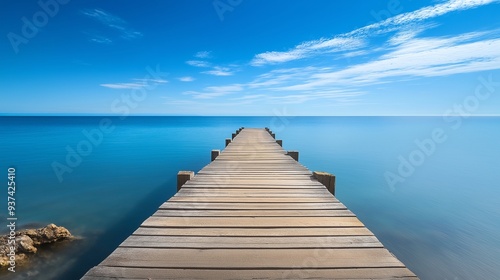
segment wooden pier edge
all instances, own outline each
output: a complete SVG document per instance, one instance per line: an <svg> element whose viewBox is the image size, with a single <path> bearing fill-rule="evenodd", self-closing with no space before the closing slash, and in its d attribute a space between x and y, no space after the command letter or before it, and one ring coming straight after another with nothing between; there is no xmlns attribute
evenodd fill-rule
<svg viewBox="0 0 500 280"><path fill-rule="evenodd" d="M335 176L326 172L312 172L298 162L298 151L284 151L270 128L261 129L241 127L227 140L225 150L212 150L211 162L196 174L192 171L179 171L177 185L178 192L167 201L112 253L104 260L85 274L82 279L89 280L118 279L394 279L418 279L416 275L387 250L370 230L344 205L335 196Z"/></svg>

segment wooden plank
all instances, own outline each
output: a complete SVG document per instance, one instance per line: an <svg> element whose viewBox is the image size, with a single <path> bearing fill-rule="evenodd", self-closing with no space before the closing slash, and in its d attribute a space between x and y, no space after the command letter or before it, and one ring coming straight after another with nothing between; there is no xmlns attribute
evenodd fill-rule
<svg viewBox="0 0 500 280"><path fill-rule="evenodd" d="M374 235L365 227L320 227L298 228L230 228L232 229L224 228L157 228L139 227L134 233L134 235L164 235L187 236L252 236L256 237L263 236L315 236L365 236Z"/></svg>
<svg viewBox="0 0 500 280"><path fill-rule="evenodd" d="M210 197L257 197L272 198L270 197L287 198L300 197L304 198L315 197L323 197L326 195L320 191L311 193L303 192L299 192L295 193L291 192L285 192L281 193L277 192L265 192L265 190L260 192L256 192L240 190L224 193L226 192L213 192L207 189L189 189L191 190L181 191L176 194L177 197L197 197L201 196Z"/></svg>
<svg viewBox="0 0 500 280"><path fill-rule="evenodd" d="M210 210L328 210L347 209L344 205L338 202L332 203L281 203L277 204L271 203L216 203L194 202L188 202L184 203L180 202L172 202L170 200L161 205L159 209L169 209L180 210L187 209Z"/></svg>
<svg viewBox="0 0 500 280"><path fill-rule="evenodd" d="M328 195L329 193L326 188L306 189L272 189L268 188L260 189L231 189L225 188L227 189L213 188L209 189L195 188L191 188L189 189L182 189L179 193L188 194L196 194L201 193L205 194L207 191L215 195L225 195L238 194L242 195L251 194L260 194L267 195L272 194L293 195L298 194L302 195L313 194Z"/></svg>
<svg viewBox="0 0 500 280"><path fill-rule="evenodd" d="M190 188L199 189L249 189L254 190L265 189L269 190L274 189L274 190L283 189L300 189L298 190L305 189L326 189L325 186L317 184L305 185L307 184L301 185L266 185L232 184L211 184L196 183L192 184L187 184L183 185L183 189L192 189Z"/></svg>
<svg viewBox="0 0 500 280"><path fill-rule="evenodd" d="M304 167L300 165L291 163L271 163L265 164L261 163L257 165L258 164L252 163L254 162L244 163L226 162L214 161L213 164L210 164L203 168L204 170L215 169L239 168L242 169L266 169L271 168L274 170L282 170L280 169L292 170L309 171Z"/></svg>
<svg viewBox="0 0 500 280"><path fill-rule="evenodd" d="M386 279L413 280L417 279L412 272L405 268L357 268L335 269L263 269L256 270L234 269L179 269L145 268L117 267L107 266L98 266L89 271L86 277L95 277L127 279L170 279L193 280L204 280L208 279L219 280L229 280L240 279L244 280L267 279L322 279L326 280L337 279ZM101 279L97 278L82 278L86 280Z"/></svg>
<svg viewBox="0 0 500 280"><path fill-rule="evenodd" d="M204 173L198 173L196 177L192 179L193 182L206 181L211 181L219 179L239 181L240 180L248 180L261 181L268 182L269 185L280 181L284 181L288 183L292 183L295 181L299 181L299 183L309 183L318 184L319 182L312 177L312 174L296 174L274 173L270 171L265 172L251 173L240 172L236 173L210 173L212 174Z"/></svg>
<svg viewBox="0 0 500 280"><path fill-rule="evenodd" d="M275 170L271 171L271 168L248 168L233 167L229 168L205 168L199 171L198 174L209 175L219 175L223 176L230 175L246 175L250 176L257 175L263 178L267 177L268 180L273 180L273 175L291 176L296 175L301 175L305 176L309 175L309 171L301 168L272 168Z"/></svg>
<svg viewBox="0 0 500 280"><path fill-rule="evenodd" d="M261 197L254 198L250 197L241 197L236 198L232 197L219 197L197 196L199 197L191 196L188 197L184 196L174 196L168 201L173 202L195 202L218 203L222 202L237 203L295 203L320 203L339 202L333 196L329 197L320 197L306 198L302 197L292 198L277 198L267 197L269 198Z"/></svg>
<svg viewBox="0 0 500 280"><path fill-rule="evenodd" d="M317 216L330 217L355 216L349 209L333 210L260 210L239 210L235 209L227 210L164 210L160 209L153 214L153 216L173 216L183 217L188 216L195 217L240 217L244 216L255 217L311 217Z"/></svg>
<svg viewBox="0 0 500 280"><path fill-rule="evenodd" d="M260 249L265 248L294 249L292 248L302 249L307 248L311 249L318 248L330 248L334 249L345 248L384 248L375 236L351 236L293 237L233 237L179 236L138 236L132 235L120 245L120 247L133 248L178 248L201 249L247 249L256 248Z"/></svg>
<svg viewBox="0 0 500 280"><path fill-rule="evenodd" d="M295 165L290 164L292 163L286 163L278 162L271 164L265 164L257 162L252 161L248 161L247 163L240 162L236 163L232 161L227 161L227 163L220 161L221 162L216 162L217 164L212 165L204 167L203 170L218 169L223 171L229 168L238 168L243 171L255 169L261 169L270 171L271 170L277 170L302 171L306 173L310 171L306 167Z"/></svg>
<svg viewBox="0 0 500 280"><path fill-rule="evenodd" d="M263 160L258 160L260 159L252 160L240 160L238 156L234 156L229 159L220 159L216 162L214 163L215 165L216 166L220 164L238 164L236 165L245 164L293 164L293 160L294 161L291 157L287 156L281 156L278 158L270 160L271 159Z"/></svg>
<svg viewBox="0 0 500 280"><path fill-rule="evenodd" d="M272 180L266 181L268 180L252 179L235 179L231 178L225 179L222 178L218 180L214 178L213 180L200 180L195 178L195 179L189 181L187 184L201 184L205 185L210 184L220 184L243 185L253 185L276 186L302 186L306 185L317 186L323 186L317 182L313 182L306 180ZM310 184L307 182L311 182Z"/></svg>
<svg viewBox="0 0 500 280"><path fill-rule="evenodd" d="M197 174L199 175L187 183L207 183L215 181L227 181L236 183L240 183L246 181L258 183L264 183L270 186L278 184L299 185L321 185L318 181L303 175L304 174L297 174L298 176L292 174L274 173L266 173L263 172L259 173L235 173L213 174L205 174L207 173ZM207 176L206 178L203 176Z"/></svg>
<svg viewBox="0 0 500 280"><path fill-rule="evenodd" d="M306 219L298 217L211 217L207 218L193 217L163 217L151 216L143 222L141 226L146 227L203 227L207 228L214 227L225 227L229 228L248 227L253 228L272 227L276 228L297 227L347 227L364 226L356 217L309 217Z"/></svg>
<svg viewBox="0 0 500 280"><path fill-rule="evenodd" d="M234 268L259 269L291 269L302 268L317 269L321 268L384 267L404 267L404 265L386 250L379 248L362 249L354 248L348 250L344 249L258 249L181 249L139 248L125 248L119 247L107 258L101 264L107 266L115 266L161 268L182 268L187 269L191 268L218 269Z"/></svg>

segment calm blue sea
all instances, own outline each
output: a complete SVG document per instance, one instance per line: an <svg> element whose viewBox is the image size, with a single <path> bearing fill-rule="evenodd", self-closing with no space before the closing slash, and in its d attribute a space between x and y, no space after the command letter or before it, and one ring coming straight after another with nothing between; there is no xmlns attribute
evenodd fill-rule
<svg viewBox="0 0 500 280"><path fill-rule="evenodd" d="M167 199L175 193L177 170L198 170L209 163L211 149L223 149L225 140L239 127L270 127L283 142L285 150L300 150L300 162L312 170L328 171L337 175L337 197L353 211L379 238L391 251L422 279L500 279L500 118L483 117L445 120L439 117L130 117L125 119L98 117L0 117L0 174L6 177L9 166L16 169L17 191L16 195L18 227L37 227L52 223L66 227L82 240L54 248L37 258L39 263L29 270L19 268L16 274L2 272L1 277L7 279L24 279L28 274L35 279L77 279L111 252ZM7 180L3 182L0 193L0 220L7 225ZM1 227L4 234L7 227Z"/></svg>

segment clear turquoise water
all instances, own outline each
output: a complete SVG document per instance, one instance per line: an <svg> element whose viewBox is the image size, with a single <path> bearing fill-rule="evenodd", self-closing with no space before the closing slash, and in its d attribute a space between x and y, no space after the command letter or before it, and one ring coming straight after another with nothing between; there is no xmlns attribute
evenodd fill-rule
<svg viewBox="0 0 500 280"><path fill-rule="evenodd" d="M66 165L67 147L75 148L87 139L83 132L98 129L102 117L0 117L0 172L7 174L8 167L15 167L17 176L17 207L18 227L34 227L52 223L66 227L83 240L50 251L29 273L38 279L78 279L89 269L100 262L164 201L175 193L175 177L178 170L198 170L209 163L211 149L223 149L225 139L239 127L270 127L283 142L285 149L300 151L300 162L312 170L322 170L337 174L337 195L379 238L391 251L422 279L498 279L500 275L500 148L500 118L467 118L458 128L438 117L260 117L131 117L126 119L110 118L114 130L103 137L82 160L59 180L51 166L55 161ZM384 177L388 171L398 175L399 156L408 159L412 153L417 164L412 174L391 188ZM419 159L415 141L431 138L434 129L440 129L447 138L443 143L435 143L434 151ZM7 279L23 279L29 272L20 268L16 274L1 273L0 277ZM6 223L7 203L0 213L0 219ZM5 181L0 201L6 201L7 185Z"/></svg>

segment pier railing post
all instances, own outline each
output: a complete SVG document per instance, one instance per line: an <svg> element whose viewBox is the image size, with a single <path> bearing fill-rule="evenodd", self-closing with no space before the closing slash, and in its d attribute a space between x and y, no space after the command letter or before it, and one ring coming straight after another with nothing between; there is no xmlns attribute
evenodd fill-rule
<svg viewBox="0 0 500 280"><path fill-rule="evenodd" d="M226 147L230 144L232 140L228 138L226 139L225 140L225 145Z"/></svg>
<svg viewBox="0 0 500 280"><path fill-rule="evenodd" d="M287 151L287 155L291 157L296 161L298 162L299 160L299 152L297 151Z"/></svg>
<svg viewBox="0 0 500 280"><path fill-rule="evenodd" d="M282 147L282 140L276 140L276 143Z"/></svg>
<svg viewBox="0 0 500 280"><path fill-rule="evenodd" d="M232 133L232 139L234 139L236 137L237 133Z"/></svg>
<svg viewBox="0 0 500 280"><path fill-rule="evenodd" d="M220 150L212 150L211 153L211 161L214 161L220 154Z"/></svg>
<svg viewBox="0 0 500 280"><path fill-rule="evenodd" d="M179 191L186 182L190 180L194 177L194 172L192 171L179 171L177 177L177 191Z"/></svg>
<svg viewBox="0 0 500 280"><path fill-rule="evenodd" d="M274 139L275 138L275 134L273 133L271 133L271 135Z"/></svg>
<svg viewBox="0 0 500 280"><path fill-rule="evenodd" d="M332 195L335 195L335 176L329 173L325 172L314 171L313 174L314 178L316 178L319 182L325 186Z"/></svg>

